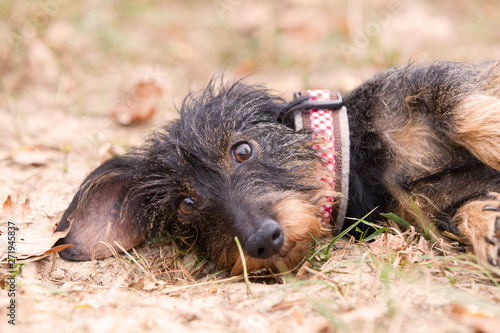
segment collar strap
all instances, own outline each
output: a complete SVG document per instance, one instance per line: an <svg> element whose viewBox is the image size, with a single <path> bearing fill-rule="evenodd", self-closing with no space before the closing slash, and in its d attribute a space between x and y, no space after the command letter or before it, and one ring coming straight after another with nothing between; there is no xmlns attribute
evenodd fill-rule
<svg viewBox="0 0 500 333"><path fill-rule="evenodd" d="M298 106L302 111L295 115L295 131L305 130L310 131L317 143L313 146L323 158L328 169L332 173L332 177L322 177L321 181L326 181L332 188L336 194L341 194L337 197L326 197L326 203L320 209L322 223L326 226L331 223L334 235L340 233L343 227L347 206L348 199L350 143L349 134L349 127L346 108L343 104L340 92L331 92L327 90L308 90L304 92L296 93L295 98L310 97Z"/></svg>

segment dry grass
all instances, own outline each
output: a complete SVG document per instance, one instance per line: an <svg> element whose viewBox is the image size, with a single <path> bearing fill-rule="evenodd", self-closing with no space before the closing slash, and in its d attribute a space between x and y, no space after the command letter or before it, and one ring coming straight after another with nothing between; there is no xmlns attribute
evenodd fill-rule
<svg viewBox="0 0 500 333"><path fill-rule="evenodd" d="M135 252L100 261L84 263L70 263L50 258L24 267L19 288L23 295L19 303L19 324L26 329L34 327L43 331L48 327L67 330L68 325L78 331L95 331L109 329L113 331L156 330L169 327L176 331L250 331L259 330L276 332L293 331L340 331L344 332L375 331L408 331L415 332L470 331L493 332L500 316L499 295L500 270L479 266L471 255L460 254L437 256L432 243L410 229L405 233L385 233L369 244L343 240L337 241L331 248L328 261L319 260L318 256L311 258L294 274L267 274L263 272L251 278L251 296L247 292L243 276L226 278L224 273L213 275L203 274L203 262L196 258L197 252L170 242L142 248ZM133 315L134 321L121 319Z"/></svg>
<svg viewBox="0 0 500 333"><path fill-rule="evenodd" d="M224 71L228 80L251 74L250 81L264 84L288 97L295 91L317 86L348 90L372 74L391 65L412 61L444 59L475 62L500 56L500 23L495 16L500 8L496 1L413 1L373 1L313 2L308 0L276 1L215 0L211 1L50 1L5 1L0 3L0 201L11 195L18 203L29 197L33 205L56 221L86 174L105 159L138 143L154 128L176 117L175 108L190 89L199 89L217 72ZM243 277L226 278L225 272L211 273L209 263L181 239L166 239L109 259L91 262L72 263L51 257L22 266L17 281L17 330L23 332L132 332L143 331L196 332L496 332L500 322L499 270L483 267L469 254L437 248L413 229L402 232L390 229L373 244L360 244L343 239L336 242L327 252L311 256L297 272L275 275L261 274L250 279L251 297L247 293ZM163 91L155 119L136 127L122 127L108 116L126 91L142 80L154 81ZM2 289L0 299L0 332L10 332L12 328L6 321L7 292ZM331 240L320 240L317 251ZM5 279L3 267L0 279Z"/></svg>

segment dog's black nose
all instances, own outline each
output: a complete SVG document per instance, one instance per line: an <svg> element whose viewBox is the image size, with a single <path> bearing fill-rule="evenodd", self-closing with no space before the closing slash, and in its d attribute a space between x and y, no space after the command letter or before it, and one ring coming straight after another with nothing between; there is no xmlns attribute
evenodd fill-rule
<svg viewBox="0 0 500 333"><path fill-rule="evenodd" d="M249 255L256 258L269 258L280 250L283 244L283 232L279 223L272 219L269 218L264 220L257 231L252 235L250 237L246 243L245 249L248 254Z"/></svg>

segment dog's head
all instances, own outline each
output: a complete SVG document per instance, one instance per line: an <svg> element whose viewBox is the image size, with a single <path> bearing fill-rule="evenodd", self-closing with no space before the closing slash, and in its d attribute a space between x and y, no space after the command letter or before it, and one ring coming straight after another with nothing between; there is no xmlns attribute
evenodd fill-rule
<svg viewBox="0 0 500 333"><path fill-rule="evenodd" d="M139 244L147 237L166 231L181 236L190 236L217 264L218 268L229 268L233 274L241 273L242 265L234 237L238 237L244 249L248 270L265 269L295 268L310 247L311 239L320 235L322 227L319 218L318 206L331 190L318 179L325 171L322 162L312 147L311 137L306 133L295 133L289 124L298 102L287 103L262 88L236 83L226 87L216 79L202 93L185 98L180 111L180 119L171 123L155 134L142 146L125 155L116 157L104 163L85 180L63 217L58 228L62 229L72 220L72 226L68 235L61 243L76 244L60 253L65 259L86 260L91 257L94 244L99 241L122 243L126 249ZM96 258L108 256L111 252L104 246L97 246L95 254Z"/></svg>

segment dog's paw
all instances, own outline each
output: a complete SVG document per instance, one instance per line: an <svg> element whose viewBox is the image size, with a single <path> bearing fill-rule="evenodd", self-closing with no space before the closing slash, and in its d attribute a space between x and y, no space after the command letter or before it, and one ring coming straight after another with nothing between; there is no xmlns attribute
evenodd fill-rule
<svg viewBox="0 0 500 333"><path fill-rule="evenodd" d="M488 198L484 200L478 200L469 202L463 205L457 212L455 216L455 220L464 238L473 246L476 256L481 260L485 261L494 266L499 266L500 256L500 193L490 193Z"/></svg>

